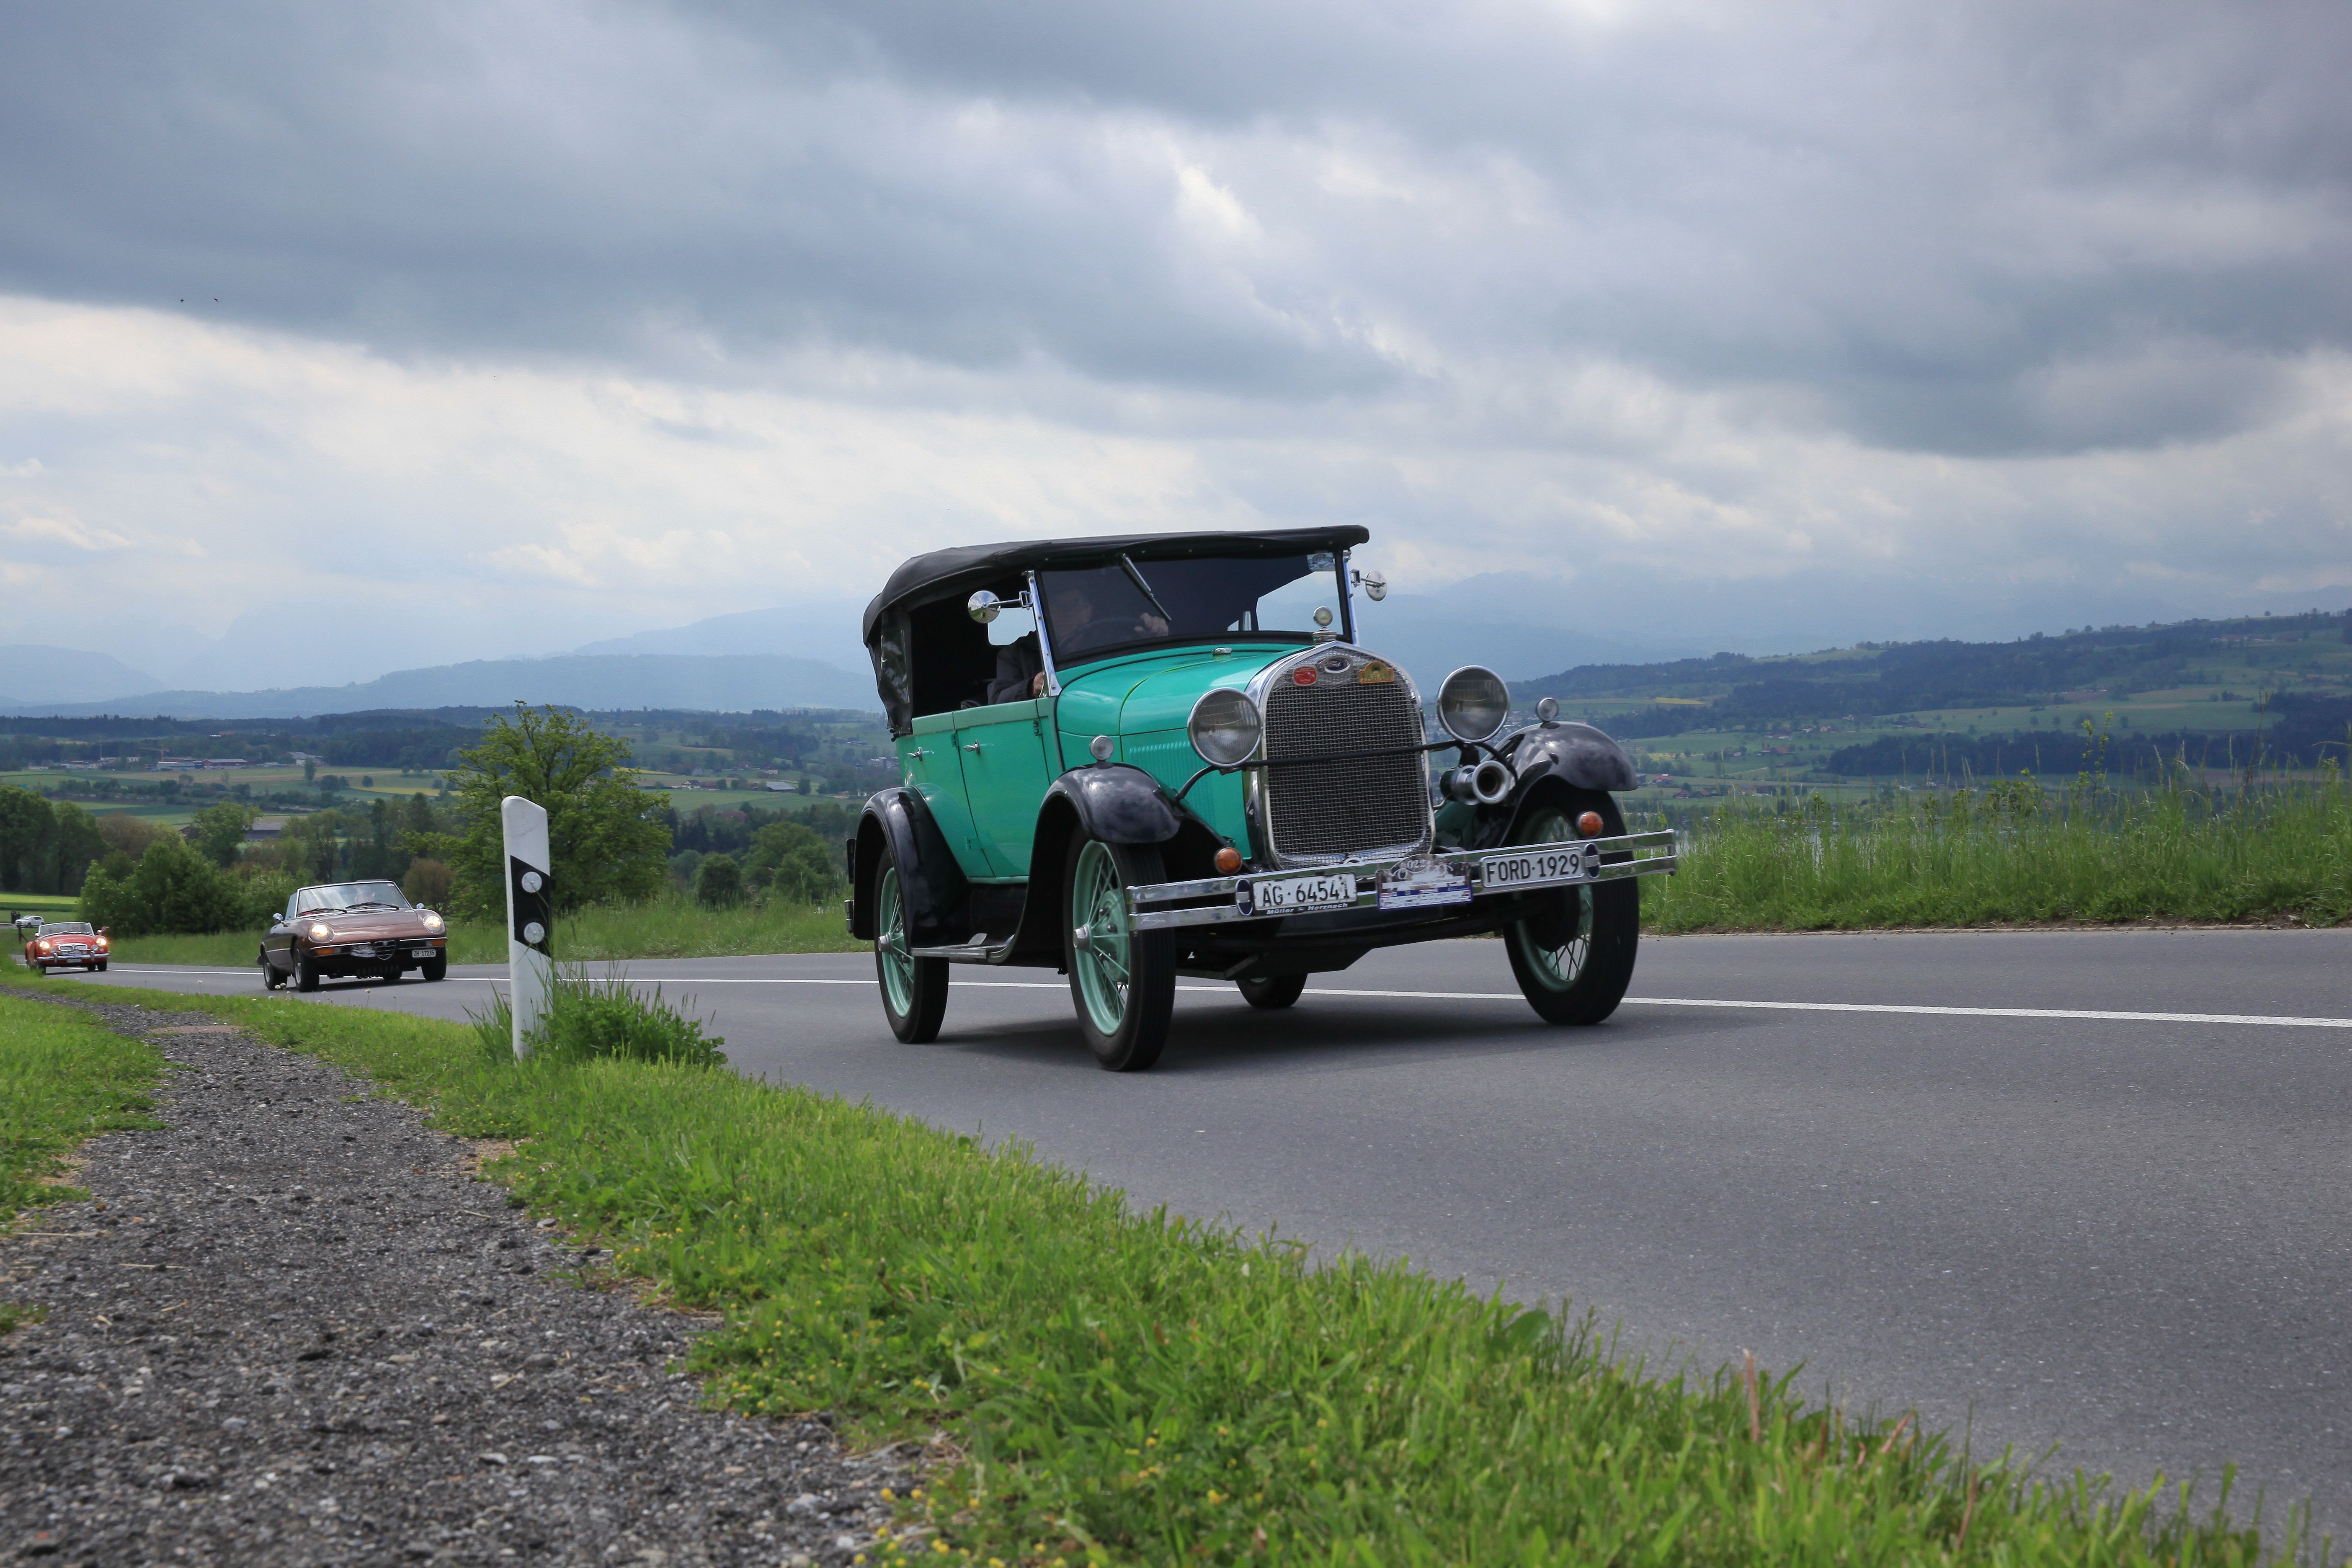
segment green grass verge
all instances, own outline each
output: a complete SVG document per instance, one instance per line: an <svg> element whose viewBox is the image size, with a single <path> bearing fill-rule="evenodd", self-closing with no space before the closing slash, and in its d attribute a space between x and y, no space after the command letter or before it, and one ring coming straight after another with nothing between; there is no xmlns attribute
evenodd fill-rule
<svg viewBox="0 0 2352 1568"><path fill-rule="evenodd" d="M593 1236L678 1302L724 1314L695 1355L715 1399L747 1412L840 1411L860 1436L946 1431L964 1456L906 1506L939 1533L920 1557L992 1563L2255 1563L2265 1542L2161 1489L2119 1494L2095 1481L2039 1482L2006 1464L1969 1464L1906 1422L1868 1422L1801 1407L1785 1377L1655 1375L1614 1361L1586 1330L1394 1265L1351 1258L1312 1268L1296 1247L1126 1208L1119 1196L1063 1171L871 1108L703 1068L639 1062L501 1062L465 1026L270 998L201 998L128 992L164 1007L201 1007L289 1047L317 1052L428 1107L450 1131L516 1140L520 1152L494 1168L536 1206ZM2271 1550L2310 1559L2291 1521Z"/></svg>
<svg viewBox="0 0 2352 1568"><path fill-rule="evenodd" d="M69 894L0 893L0 918L10 912L36 914L53 919L74 919L79 906L79 896Z"/></svg>
<svg viewBox="0 0 2352 1568"><path fill-rule="evenodd" d="M165 1063L152 1046L113 1033L86 1013L0 992L0 1227L5 1227L22 1209L85 1194L43 1181L65 1168L62 1161L81 1141L103 1131L160 1126L148 1114L149 1094Z"/></svg>
<svg viewBox="0 0 2352 1568"><path fill-rule="evenodd" d="M1728 808L1699 821L1675 875L1644 880L1643 921L1654 931L1850 929L2017 922L2235 921L2292 915L2315 924L2352 919L2352 798L2338 787L2263 790L2219 801L2187 791L2074 797L2043 805L2039 795L1940 799L1891 807Z"/></svg>
<svg viewBox="0 0 2352 1568"><path fill-rule="evenodd" d="M669 894L643 905L593 907L560 919L555 929L559 953L567 961L589 962L747 954L865 951L866 944L847 936L841 909L791 907L706 909L684 894ZM226 967L252 967L260 932L235 932L126 938L113 942L113 956L121 962ZM449 929L451 962L461 964L507 962L505 927L498 921L460 921Z"/></svg>

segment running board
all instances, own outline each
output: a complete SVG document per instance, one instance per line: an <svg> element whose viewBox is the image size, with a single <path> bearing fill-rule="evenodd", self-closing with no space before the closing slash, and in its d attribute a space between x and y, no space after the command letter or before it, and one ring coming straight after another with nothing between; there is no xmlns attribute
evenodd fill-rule
<svg viewBox="0 0 2352 1568"><path fill-rule="evenodd" d="M982 934L964 943L946 946L917 947L908 950L912 958L942 960L952 963L1001 965L1007 962L1013 952L1014 937L1011 936L993 945L989 945L986 934Z"/></svg>

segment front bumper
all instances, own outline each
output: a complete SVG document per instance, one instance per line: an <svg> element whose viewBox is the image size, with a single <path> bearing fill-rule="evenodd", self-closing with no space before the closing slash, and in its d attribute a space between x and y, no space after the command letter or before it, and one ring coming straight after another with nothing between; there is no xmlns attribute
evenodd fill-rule
<svg viewBox="0 0 2352 1568"><path fill-rule="evenodd" d="M1434 853L1426 856L1347 863L1341 866L1139 886L1127 889L1126 903L1136 931L1154 931L1281 918L1290 914L1404 908L1470 907L1490 897L1674 872L1678 863L1673 830L1665 829L1601 838ZM1255 894L1255 884L1345 875L1355 878L1353 901L1297 910L1262 909ZM1496 867L1497 881L1488 885L1488 862L1523 862L1532 857L1543 862L1540 875L1503 878L1508 868Z"/></svg>

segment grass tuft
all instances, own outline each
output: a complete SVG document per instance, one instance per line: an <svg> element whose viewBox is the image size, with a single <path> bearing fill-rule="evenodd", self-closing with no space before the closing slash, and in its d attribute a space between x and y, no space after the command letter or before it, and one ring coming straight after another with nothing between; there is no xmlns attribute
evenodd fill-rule
<svg viewBox="0 0 2352 1568"><path fill-rule="evenodd" d="M691 1018L667 1001L658 984L648 994L616 977L594 978L575 968L559 969L546 1012L526 1039L526 1048L534 1056L566 1062L613 1059L707 1068L725 1066L724 1037L704 1033L707 1021ZM513 1060L513 1016L509 994L502 989L486 1012L469 1016L485 1058L501 1062Z"/></svg>

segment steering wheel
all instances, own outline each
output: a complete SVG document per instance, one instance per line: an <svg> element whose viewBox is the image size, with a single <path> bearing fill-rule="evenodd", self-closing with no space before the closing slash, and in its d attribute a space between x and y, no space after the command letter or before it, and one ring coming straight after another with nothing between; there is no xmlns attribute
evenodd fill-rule
<svg viewBox="0 0 2352 1568"><path fill-rule="evenodd" d="M1140 616L1132 618L1096 619L1065 635L1061 640L1065 650L1077 652L1129 641L1145 640L1167 634L1150 632Z"/></svg>

